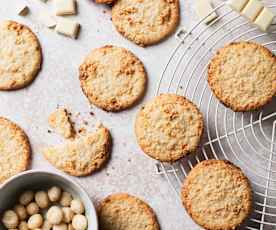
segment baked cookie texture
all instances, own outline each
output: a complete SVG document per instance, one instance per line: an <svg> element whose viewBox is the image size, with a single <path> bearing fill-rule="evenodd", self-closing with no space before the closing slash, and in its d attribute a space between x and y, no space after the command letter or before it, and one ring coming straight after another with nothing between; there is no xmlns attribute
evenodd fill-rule
<svg viewBox="0 0 276 230"><path fill-rule="evenodd" d="M42 56L41 49L39 42L35 34L26 26L18 23L14 21L4 21L0 23L0 86L0 90L14 90L22 88L30 84L34 79L37 75L41 67L42 60Z"/></svg>
<svg viewBox="0 0 276 230"><path fill-rule="evenodd" d="M110 153L111 137L109 131L104 127L100 127L93 133L89 133L84 136L82 136L59 146L51 147L44 150L43 153L46 159L57 168L73 176L84 176L88 175L101 168L106 162L109 158Z"/></svg>
<svg viewBox="0 0 276 230"><path fill-rule="evenodd" d="M179 23L180 19L180 11L179 0L119 0L113 5L112 12L112 21L118 32L128 39L141 46L146 46L155 44L159 42L164 39L175 31Z"/></svg>
<svg viewBox="0 0 276 230"><path fill-rule="evenodd" d="M124 48L108 45L103 47L93 50L88 56L80 67L79 70L80 74L79 78L81 83L82 90L91 103L107 111L111 111L116 112L130 107L136 103L144 94L147 81L147 76L142 62L132 53Z"/></svg>
<svg viewBox="0 0 276 230"><path fill-rule="evenodd" d="M0 117L0 184L9 178L23 171L27 170L30 162L31 154L31 149L28 137L24 132L18 125L3 117Z"/></svg>
<svg viewBox="0 0 276 230"><path fill-rule="evenodd" d="M123 193L118 194L114 194L109 196L101 202L98 208L98 212L100 228L102 230L155 230L160 230L159 225L156 217L151 207L143 201L133 196Z"/></svg>
<svg viewBox="0 0 276 230"><path fill-rule="evenodd" d="M188 175L184 183L182 190L182 196L183 204L194 221L206 229L215 230L230 230L235 229L245 221L252 211L252 190L249 182L247 178L240 169L228 161L220 160L207 160L196 165Z"/></svg>
<svg viewBox="0 0 276 230"><path fill-rule="evenodd" d="M156 97L151 101L149 102L141 109L136 118L135 127L136 138L138 143L144 152L151 157L161 161L176 161L185 156L196 151L199 145L204 129L204 123L202 114L194 104L184 97L173 94L163 94Z"/></svg>
<svg viewBox="0 0 276 230"><path fill-rule="evenodd" d="M103 4L111 4L115 2L117 0L95 0L96 3Z"/></svg>
<svg viewBox="0 0 276 230"><path fill-rule="evenodd" d="M70 120L69 114L65 108L60 108L58 109L49 115L48 122L49 124L55 131L66 139L74 137L75 133L74 129Z"/></svg>
<svg viewBox="0 0 276 230"><path fill-rule="evenodd" d="M234 111L241 112L256 110L269 103L276 94L276 58L271 51L259 44L251 42L245 42L241 41L241 42L232 43L219 50L209 65L208 76L208 83L214 94L221 102Z"/></svg>

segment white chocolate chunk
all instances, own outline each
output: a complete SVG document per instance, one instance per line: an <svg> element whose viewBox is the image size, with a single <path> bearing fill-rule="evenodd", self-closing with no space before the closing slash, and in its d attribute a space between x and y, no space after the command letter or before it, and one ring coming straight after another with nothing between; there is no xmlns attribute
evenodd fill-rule
<svg viewBox="0 0 276 230"><path fill-rule="evenodd" d="M217 13L212 11L214 10L210 1L211 0L196 0L196 11L201 20L207 17L204 21L207 24L212 21L216 18L217 18Z"/></svg>
<svg viewBox="0 0 276 230"><path fill-rule="evenodd" d="M76 14L76 4L75 0L54 0L55 8L55 12L57 16L70 15Z"/></svg>
<svg viewBox="0 0 276 230"><path fill-rule="evenodd" d="M17 10L17 14L21 16L26 16L29 12L29 7L26 5L19 5L18 9Z"/></svg>
<svg viewBox="0 0 276 230"><path fill-rule="evenodd" d="M267 8L264 8L256 19L255 22L256 25L263 31L267 31L267 30L272 23L275 16L275 15L272 11Z"/></svg>
<svg viewBox="0 0 276 230"><path fill-rule="evenodd" d="M61 18L60 18L56 26L56 30L57 32L66 36L73 37L71 38L75 38L77 37L80 25L80 24L76 22L69 19Z"/></svg>
<svg viewBox="0 0 276 230"><path fill-rule="evenodd" d="M238 12L242 12L241 11L245 6L248 2L248 0L228 0L228 2L227 2L230 7L234 10Z"/></svg>
<svg viewBox="0 0 276 230"><path fill-rule="evenodd" d="M243 12L241 12L243 16L244 16L253 22L257 17L263 8L263 4L258 0L249 0L249 1L242 11Z"/></svg>
<svg viewBox="0 0 276 230"><path fill-rule="evenodd" d="M52 16L45 12L41 12L39 16L39 20L40 20L42 24L49 28L53 28L55 27L57 23L55 19Z"/></svg>

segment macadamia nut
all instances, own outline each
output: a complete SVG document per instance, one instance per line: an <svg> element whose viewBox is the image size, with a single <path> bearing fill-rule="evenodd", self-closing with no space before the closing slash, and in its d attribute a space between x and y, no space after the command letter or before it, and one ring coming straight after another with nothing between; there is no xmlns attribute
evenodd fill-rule
<svg viewBox="0 0 276 230"><path fill-rule="evenodd" d="M25 191L19 198L19 203L25 206L26 205L30 203L33 199L34 197L34 193L31 191Z"/></svg>
<svg viewBox="0 0 276 230"><path fill-rule="evenodd" d="M63 213L61 208L57 206L52 206L47 212L46 217L48 221L52 224L56 225L60 224L63 218Z"/></svg>
<svg viewBox="0 0 276 230"><path fill-rule="evenodd" d="M11 229L15 228L17 227L19 223L19 219L16 213L12 210L8 210L6 211L5 211L3 216L2 218L2 222L6 228Z"/></svg>
<svg viewBox="0 0 276 230"><path fill-rule="evenodd" d="M61 196L60 203L61 205L65 207L69 207L71 203L72 199L72 195L71 194L67 192L63 192Z"/></svg>
<svg viewBox="0 0 276 230"><path fill-rule="evenodd" d="M21 221L23 222L20 222L18 229L21 230L29 230L28 226L26 221Z"/></svg>
<svg viewBox="0 0 276 230"><path fill-rule="evenodd" d="M39 214L34 214L36 215L32 215L29 219L28 222L28 226L30 229L34 229L39 228L43 225L43 219L41 215Z"/></svg>
<svg viewBox="0 0 276 230"><path fill-rule="evenodd" d="M38 206L43 209L43 208L47 208L49 205L49 201L48 194L44 191L40 191L36 192L35 196L35 200Z"/></svg>
<svg viewBox="0 0 276 230"><path fill-rule="evenodd" d="M32 216L33 215L39 213L39 205L38 207L37 203L33 202L31 202L26 208L28 215Z"/></svg>
<svg viewBox="0 0 276 230"><path fill-rule="evenodd" d="M71 208L74 213L79 214L83 214L84 212L84 206L82 202L78 199L75 199L71 201Z"/></svg>
<svg viewBox="0 0 276 230"><path fill-rule="evenodd" d="M51 187L48 191L48 196L50 201L52 202L56 202L60 200L61 195L62 191L61 188L57 187L58 186L55 186Z"/></svg>
<svg viewBox="0 0 276 230"><path fill-rule="evenodd" d="M43 230L52 230L50 229L54 226L46 219L43 224L42 229Z"/></svg>
<svg viewBox="0 0 276 230"><path fill-rule="evenodd" d="M67 230L67 224L61 223L63 224L55 225L53 226L53 230Z"/></svg>
<svg viewBox="0 0 276 230"><path fill-rule="evenodd" d="M67 223L71 223L72 219L73 219L74 213L69 207L64 207L62 208L63 214L63 222Z"/></svg>
<svg viewBox="0 0 276 230"><path fill-rule="evenodd" d="M80 215L78 214L74 216L72 221L72 225L75 230L85 230L87 228L88 224L87 218L83 215Z"/></svg>
<svg viewBox="0 0 276 230"><path fill-rule="evenodd" d="M15 211L17 215L20 220L25 220L27 217L27 212L24 206L19 204L17 205L15 205L14 210Z"/></svg>

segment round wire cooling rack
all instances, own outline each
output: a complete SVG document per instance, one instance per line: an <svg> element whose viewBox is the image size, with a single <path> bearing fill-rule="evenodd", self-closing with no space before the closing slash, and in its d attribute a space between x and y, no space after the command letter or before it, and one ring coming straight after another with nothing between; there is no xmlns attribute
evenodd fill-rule
<svg viewBox="0 0 276 230"><path fill-rule="evenodd" d="M178 42L171 55L158 84L157 95L164 93L176 93L180 95L184 95L196 104L204 115L206 131L201 150L197 153L172 164L157 162L157 173L164 176L179 198L182 183L190 170L199 162L206 159L228 159L243 169L250 180L254 191L254 211L250 219L240 228L249 229L276 229L276 114L276 104L275 100L261 111L246 113L235 113L220 103L209 89L207 81L207 70L210 59L215 54L217 49L231 42L242 40L260 43L276 53L276 26L272 25L268 33L261 32L258 28L235 12L224 2L218 1L214 10L220 15L206 27L203 19L187 32L182 28L176 35ZM265 3L267 7L276 12L276 3Z"/></svg>

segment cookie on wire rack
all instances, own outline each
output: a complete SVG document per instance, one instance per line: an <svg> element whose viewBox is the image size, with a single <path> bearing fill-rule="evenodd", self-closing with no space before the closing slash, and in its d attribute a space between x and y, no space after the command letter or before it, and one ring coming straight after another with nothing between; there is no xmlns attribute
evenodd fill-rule
<svg viewBox="0 0 276 230"><path fill-rule="evenodd" d="M0 23L0 86L0 90L14 90L19 89L25 87L31 83L37 75L41 67L42 59L42 55L40 45L38 40L35 34L26 26L18 23L14 21L4 21Z"/></svg>
<svg viewBox="0 0 276 230"><path fill-rule="evenodd" d="M276 93L276 58L270 50L259 44L251 42L246 42L242 41L238 42L232 43L220 49L210 63L208 73L208 83L214 94L221 102L234 111L239 112L245 112L259 109L270 102Z"/></svg>
<svg viewBox="0 0 276 230"><path fill-rule="evenodd" d="M138 198L128 194L122 193L118 194L114 194L109 196L102 201L101 202L97 210L99 221L100 229L103 230L160 230L159 225L156 217L151 207L143 201Z"/></svg>
<svg viewBox="0 0 276 230"><path fill-rule="evenodd" d="M80 67L79 70L80 74L79 78L81 83L82 90L90 102L91 103L107 111L112 111L114 112L129 108L135 104L144 94L146 87L147 75L142 62L131 52L123 48L110 45L95 49L91 52Z"/></svg>
<svg viewBox="0 0 276 230"><path fill-rule="evenodd" d="M31 154L31 149L28 137L22 129L18 125L3 117L0 117L0 170L1 168L0 175L0 184L9 178L23 171L27 170L30 162Z"/></svg>
<svg viewBox="0 0 276 230"><path fill-rule="evenodd" d="M145 105L140 111L137 116L135 124L135 131L138 144L146 154L155 159L168 162L176 161L185 156L196 151L200 143L204 128L203 116L197 107L185 97L173 94L163 94L156 97Z"/></svg>
<svg viewBox="0 0 276 230"><path fill-rule="evenodd" d="M188 175L184 182L181 194L183 204L189 214L195 222L206 229L218 230L225 229L235 229L245 221L251 213L252 209L252 190L249 181L240 169L228 161L222 160L206 160L195 166Z"/></svg>
<svg viewBox="0 0 276 230"><path fill-rule="evenodd" d="M128 39L141 46L146 46L155 44L159 42L174 32L178 25L180 20L180 11L179 0L119 0L115 2L112 8L112 21L118 32Z"/></svg>

